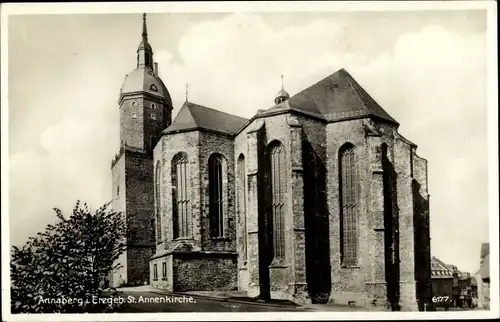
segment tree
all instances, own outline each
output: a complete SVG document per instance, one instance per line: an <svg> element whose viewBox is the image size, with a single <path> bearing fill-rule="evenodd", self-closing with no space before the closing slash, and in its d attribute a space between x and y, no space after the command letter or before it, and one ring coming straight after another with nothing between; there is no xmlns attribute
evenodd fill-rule
<svg viewBox="0 0 500 322"><path fill-rule="evenodd" d="M13 247L11 261L11 305L12 313L99 312L105 311L112 307L107 300L116 295L109 287L108 273L121 267L115 262L126 249L126 224L122 214L108 209L110 203L107 203L92 213L86 204L81 205L78 200L70 217L66 219L60 209L54 208L59 221L54 225L47 225L45 232L40 232L37 237L31 237L22 248Z"/></svg>

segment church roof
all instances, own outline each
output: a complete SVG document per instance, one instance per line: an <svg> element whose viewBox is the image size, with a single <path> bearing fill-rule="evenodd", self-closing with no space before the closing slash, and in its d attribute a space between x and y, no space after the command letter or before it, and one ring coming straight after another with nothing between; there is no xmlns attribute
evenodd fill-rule
<svg viewBox="0 0 500 322"><path fill-rule="evenodd" d="M233 135L249 120L230 114L226 113L210 108L189 102L185 102L178 113L172 124L163 131L164 134L171 133L202 129L203 130L213 131L225 134Z"/></svg>
<svg viewBox="0 0 500 322"><path fill-rule="evenodd" d="M345 69L341 69L313 85L292 96L284 103L279 104L267 110L259 115L271 114L286 109L294 110L318 117L329 122L356 117L373 116L377 117L398 125L398 122L387 113L361 86Z"/></svg>
<svg viewBox="0 0 500 322"><path fill-rule="evenodd" d="M139 92L146 92L152 95L159 96L166 99L171 105L171 98L169 93L166 87L160 78L156 75L151 67L147 66L140 66L128 74L126 76L121 88L120 93L120 98L124 95Z"/></svg>

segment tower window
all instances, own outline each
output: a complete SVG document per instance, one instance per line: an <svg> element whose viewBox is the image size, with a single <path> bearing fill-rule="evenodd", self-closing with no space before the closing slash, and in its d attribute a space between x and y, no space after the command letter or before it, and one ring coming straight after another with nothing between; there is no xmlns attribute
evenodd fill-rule
<svg viewBox="0 0 500 322"><path fill-rule="evenodd" d="M153 84L150 86L150 90L154 91L158 91L157 87Z"/></svg>
<svg viewBox="0 0 500 322"><path fill-rule="evenodd" d="M351 267L357 265L358 247L358 231L357 213L358 191L358 182L355 164L355 149L351 144L347 144L341 148L339 155L340 187L340 217L341 258L342 266Z"/></svg>
<svg viewBox="0 0 500 322"><path fill-rule="evenodd" d="M171 174L172 184L172 194L174 234L174 238L185 238L191 236L191 226L190 207L189 190L188 186L190 181L188 178L188 164L187 153L181 152L176 154L172 160L171 164L172 176Z"/></svg>
<svg viewBox="0 0 500 322"><path fill-rule="evenodd" d="M151 119L156 120L156 113L151 113Z"/></svg>
<svg viewBox="0 0 500 322"><path fill-rule="evenodd" d="M209 223L210 233L210 237L215 238L224 237L224 211L225 203L224 205L225 186L224 182L225 172L226 172L224 158L219 154L214 154L210 156L208 163L209 187L209 215L210 219Z"/></svg>
<svg viewBox="0 0 500 322"><path fill-rule="evenodd" d="M247 259L247 229L246 206L246 185L245 162L245 158L243 154L241 154L238 159L237 164L237 187L236 191L237 195L237 207L240 221L242 225L242 240L243 260L246 261Z"/></svg>
<svg viewBox="0 0 500 322"><path fill-rule="evenodd" d="M155 110L156 108L156 104L154 103L153 102L151 106L152 110ZM153 86L154 86L154 85L153 84Z"/></svg>
<svg viewBox="0 0 500 322"><path fill-rule="evenodd" d="M285 213L286 187L286 168L284 148L280 142L274 141L268 148L268 158L270 174L271 203L272 225L272 238L274 259L280 260L285 258L285 223L284 219Z"/></svg>
<svg viewBox="0 0 500 322"><path fill-rule="evenodd" d="M120 194L120 187L121 186L117 185L117 191L116 192L118 198Z"/></svg>
<svg viewBox="0 0 500 322"><path fill-rule="evenodd" d="M154 244L156 240L155 225L155 221L156 221L155 219L151 219L150 226L151 232L150 237L151 235L151 239L150 240L152 244Z"/></svg>
<svg viewBox="0 0 500 322"><path fill-rule="evenodd" d="M137 102L135 101L133 101L132 104L133 107L136 107L137 106Z"/></svg>
<svg viewBox="0 0 500 322"><path fill-rule="evenodd" d="M167 264L168 263L164 262L162 264L162 278L165 279L166 279L167 275Z"/></svg>
<svg viewBox="0 0 500 322"><path fill-rule="evenodd" d="M133 112L135 113L132 113L132 118L135 119L137 118L137 113Z"/></svg>

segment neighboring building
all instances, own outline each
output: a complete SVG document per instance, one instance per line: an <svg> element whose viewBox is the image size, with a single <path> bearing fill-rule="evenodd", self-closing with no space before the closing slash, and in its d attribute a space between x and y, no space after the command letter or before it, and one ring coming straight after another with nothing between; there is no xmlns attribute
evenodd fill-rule
<svg viewBox="0 0 500 322"><path fill-rule="evenodd" d="M473 292L470 273L462 272L454 265L450 265L446 264L437 258L432 256L431 265L432 291L432 297L448 297L448 301L442 302L437 302L433 303L434 306L443 307L449 306L458 307L470 307L472 303L472 296Z"/></svg>
<svg viewBox="0 0 500 322"><path fill-rule="evenodd" d="M489 309L490 307L490 264L489 243L483 243L481 247L480 262L480 268L475 277L477 285L478 303L478 308Z"/></svg>
<svg viewBox="0 0 500 322"><path fill-rule="evenodd" d="M300 303L329 300L335 303L387 307L405 310L423 309L423 303L431 301L430 276L429 197L427 186L427 161L416 154L416 145L398 133L399 123L377 104L346 70L342 69L291 97L282 87L274 99L274 106L260 111L249 120L186 101L172 123L172 102L167 89L159 78L144 20L142 41L138 50L137 68L126 77L120 95L121 150L112 164L114 208L124 212L129 221L129 249L120 261L125 267L114 274L128 284L141 283L148 279L153 286L174 292L193 290L242 290L253 296L289 299Z"/></svg>

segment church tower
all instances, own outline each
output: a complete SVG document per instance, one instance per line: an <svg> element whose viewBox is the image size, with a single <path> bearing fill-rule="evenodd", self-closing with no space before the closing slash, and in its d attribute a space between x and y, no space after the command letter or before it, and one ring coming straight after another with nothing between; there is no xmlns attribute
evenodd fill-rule
<svg viewBox="0 0 500 322"><path fill-rule="evenodd" d="M142 284L149 280L149 257L154 253L156 244L154 229L154 187L153 164L153 149L160 137L161 131L171 124L172 103L170 94L158 74L158 65L153 58L153 50L148 40L146 14L143 15L142 38L137 50L137 64L135 69L126 76L120 91L118 102L120 119L120 150L111 163L112 173L112 181L113 210L124 213L128 226L127 249L118 261L122 267L117 271L113 273L112 282L115 286L127 284Z"/></svg>

